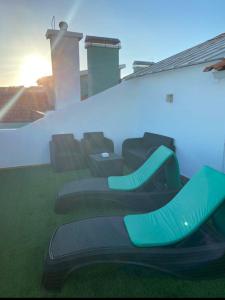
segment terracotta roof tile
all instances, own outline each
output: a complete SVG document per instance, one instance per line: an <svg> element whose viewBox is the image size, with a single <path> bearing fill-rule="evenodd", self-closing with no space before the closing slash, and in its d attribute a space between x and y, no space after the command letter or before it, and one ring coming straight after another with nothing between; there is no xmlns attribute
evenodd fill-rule
<svg viewBox="0 0 225 300"><path fill-rule="evenodd" d="M0 121L3 122L32 122L44 116L40 112L44 113L45 112L52 109L51 105L49 104L49 100L47 94L43 91L29 91L24 90L26 91L19 97L17 101L3 117ZM0 111L5 106L16 93L16 88L14 91L4 92L1 93L1 88L0 91Z"/></svg>
<svg viewBox="0 0 225 300"><path fill-rule="evenodd" d="M211 66L206 67L203 71L203 72L207 72L212 70L214 69L218 71L220 71L225 70L225 59L224 59L218 63L210 65Z"/></svg>

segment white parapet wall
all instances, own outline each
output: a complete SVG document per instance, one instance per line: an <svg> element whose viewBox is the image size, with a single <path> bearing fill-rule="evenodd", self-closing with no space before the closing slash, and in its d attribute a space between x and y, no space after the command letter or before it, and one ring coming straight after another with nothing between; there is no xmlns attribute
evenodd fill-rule
<svg viewBox="0 0 225 300"><path fill-rule="evenodd" d="M153 74L146 77L126 81L114 87L92 97L87 100L69 105L63 109L48 113L44 118L19 129L0 129L0 168L45 164L50 162L49 149L49 144L52 134L63 133L73 133L75 137L80 140L84 132L91 131L103 131L105 135L114 141L116 152L120 153L122 142L128 137L141 137L145 131L166 135L174 138L182 174L189 177L205 164L224 172L225 112L225 75L214 76L213 72L204 73L202 71L207 64L195 66ZM166 95L172 95L174 102L167 102L171 97Z"/></svg>
<svg viewBox="0 0 225 300"><path fill-rule="evenodd" d="M52 134L65 133L73 133L75 138L79 140L83 137L83 132L103 131L105 136L114 140L115 150L120 153L121 149L121 144L124 139L128 137L137 135L138 121L136 114L139 105L132 88L133 84L130 80L130 82L125 82L119 85L81 102L73 103L62 109L50 112L43 118L36 121L24 127L17 129L4 129L0 130L0 138L1 142L0 153L0 168L45 164L50 162L49 148L49 144Z"/></svg>

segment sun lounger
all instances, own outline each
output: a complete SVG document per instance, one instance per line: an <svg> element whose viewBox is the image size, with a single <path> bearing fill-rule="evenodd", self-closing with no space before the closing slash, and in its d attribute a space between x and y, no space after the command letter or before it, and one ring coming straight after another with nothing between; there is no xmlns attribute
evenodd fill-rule
<svg viewBox="0 0 225 300"><path fill-rule="evenodd" d="M73 209L79 209L80 205L86 201L88 206L91 202L96 206L100 202L106 203L110 202L115 204L115 206L126 207L136 210L144 211L158 208L167 203L177 192L181 187L180 175L178 162L175 153L170 149L164 146L160 146L149 158L144 164L135 171L127 175L121 176L111 176L107 178L89 178L70 182L65 184L59 192L55 205L55 212L60 214L69 212ZM164 186L159 188L153 188L155 177L164 167L166 182Z"/></svg>
<svg viewBox="0 0 225 300"><path fill-rule="evenodd" d="M225 273L225 236L211 224L206 221L223 206L225 198L225 174L206 166L196 173L193 177L168 204L159 209L149 213L124 216L100 217L87 219L63 225L56 230L51 239L46 257L42 282L47 289L60 288L69 273L84 266L102 263L112 263L137 265L177 276L188 277L210 276L214 278Z"/></svg>

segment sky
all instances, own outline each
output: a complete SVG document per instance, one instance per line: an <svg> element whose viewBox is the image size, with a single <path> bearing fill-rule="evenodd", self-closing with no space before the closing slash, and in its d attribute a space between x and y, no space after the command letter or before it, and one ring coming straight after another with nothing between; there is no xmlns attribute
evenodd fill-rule
<svg viewBox="0 0 225 300"><path fill-rule="evenodd" d="M225 6L225 0L0 0L0 86L24 85L22 71L26 66L25 77L35 71L32 65L27 64L27 59L31 54L39 55L45 58L51 68L51 58L49 41L45 37L46 30L51 27L52 16L55 16L56 29L58 29L58 23L63 20L67 22L69 26L68 30L83 33L84 37L80 44L80 70L86 69L87 65L86 51L84 47L84 39L86 35L91 35L116 38L120 39L122 47L120 51L120 64L126 64L126 68L122 72L122 76L132 72L132 64L134 60L152 61L156 62L225 32L225 20L224 16Z"/></svg>

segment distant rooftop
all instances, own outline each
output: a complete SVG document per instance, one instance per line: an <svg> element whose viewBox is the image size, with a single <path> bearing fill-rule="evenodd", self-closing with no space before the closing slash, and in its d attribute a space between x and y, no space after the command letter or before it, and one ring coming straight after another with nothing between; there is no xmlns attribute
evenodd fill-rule
<svg viewBox="0 0 225 300"><path fill-rule="evenodd" d="M5 123L20 122L31 122L36 120L44 116L44 112L46 112L54 108L49 103L48 96L42 88L38 87L32 87L30 88L26 88L18 100L5 115L0 121ZM0 87L0 110L6 106L10 101L18 92L22 87Z"/></svg>
<svg viewBox="0 0 225 300"><path fill-rule="evenodd" d="M158 62L148 67L142 69L125 77L126 80L139 77L144 76L155 73L179 68L187 66L194 65L219 59L224 58L225 54L225 32L205 42L181 52L168 58Z"/></svg>
<svg viewBox="0 0 225 300"><path fill-rule="evenodd" d="M155 64L153 63L155 62L145 61L135 61L134 60L133 65L148 66Z"/></svg>

